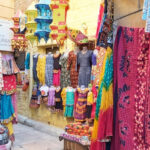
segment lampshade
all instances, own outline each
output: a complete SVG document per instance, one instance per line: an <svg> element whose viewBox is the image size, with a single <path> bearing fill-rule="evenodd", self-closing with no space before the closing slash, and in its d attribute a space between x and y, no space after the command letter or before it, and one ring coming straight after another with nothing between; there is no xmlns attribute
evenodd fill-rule
<svg viewBox="0 0 150 150"><path fill-rule="evenodd" d="M66 21L67 11L69 7L69 0L52 0L50 6L52 10L53 14L53 22L50 26L51 30L52 30L50 35L53 40L56 40L58 44L63 45L65 40L67 37L67 30Z"/></svg>
<svg viewBox="0 0 150 150"><path fill-rule="evenodd" d="M37 16L37 10L35 8L35 4L37 4L33 1L26 11L25 13L27 16L27 21L26 26L27 28L26 37L31 43L32 45L34 41L37 41L37 38L34 34L37 28L37 22L36 24L35 19Z"/></svg>
<svg viewBox="0 0 150 150"><path fill-rule="evenodd" d="M20 22L21 18L20 20L21 17L25 17L19 9L16 14L12 19L14 22L14 26L10 29L14 32L14 36L12 40L12 48L15 49L24 50L27 46L27 41L25 37L26 28L21 28L23 29L21 31L20 27L22 26L22 27L24 26L25 27L25 25L22 24L26 22ZM24 19L25 21L25 18Z"/></svg>
<svg viewBox="0 0 150 150"><path fill-rule="evenodd" d="M38 4L35 5L35 6L37 9L37 15L38 15L36 19L35 17L35 21L37 24L37 28L35 32L35 36L37 36L39 41L40 41L43 37L46 42L47 42L49 38L49 36L51 29L50 31L49 26L52 22L52 13L49 6L50 2L50 0L40 0Z"/></svg>

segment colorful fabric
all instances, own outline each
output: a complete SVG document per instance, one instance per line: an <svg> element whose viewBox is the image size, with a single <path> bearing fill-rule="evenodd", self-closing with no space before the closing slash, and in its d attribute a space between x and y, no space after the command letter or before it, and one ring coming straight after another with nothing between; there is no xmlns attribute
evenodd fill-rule
<svg viewBox="0 0 150 150"><path fill-rule="evenodd" d="M55 104L55 87L54 89L53 87L49 89L49 93L48 96L49 94L48 99L48 106L54 106Z"/></svg>
<svg viewBox="0 0 150 150"><path fill-rule="evenodd" d="M89 93L88 91L87 101L87 105L92 105L94 101L94 97L92 91L90 91Z"/></svg>
<svg viewBox="0 0 150 150"><path fill-rule="evenodd" d="M100 47L100 51L99 49L97 56L96 57L96 66L92 66L92 75L94 76L93 85L95 86L99 86L100 82L100 78L99 77L101 72L102 64L103 66L103 61L105 56L106 50L105 48Z"/></svg>
<svg viewBox="0 0 150 150"><path fill-rule="evenodd" d="M74 51L70 51L72 52L69 52L69 55L67 65L67 69L70 70L70 74L71 86L74 88L76 88L78 84L78 73L76 69L77 57L77 56Z"/></svg>
<svg viewBox="0 0 150 150"><path fill-rule="evenodd" d="M4 86L3 79L2 69L3 71L2 66L2 53L0 53L0 89L1 91Z"/></svg>
<svg viewBox="0 0 150 150"><path fill-rule="evenodd" d="M102 149L100 150L105 150L106 144L105 142L108 140L109 142L109 137L112 136L112 132L113 114L113 96L112 85L113 75L113 62L112 51L110 47L108 47L105 55L103 64L101 70L100 79L100 83L98 95L97 99L96 110L95 118L94 123L94 127L92 137L92 141L90 149L93 150L97 150Z"/></svg>
<svg viewBox="0 0 150 150"><path fill-rule="evenodd" d="M59 70L57 70L53 72L53 85L56 86L60 86L60 79L61 71Z"/></svg>
<svg viewBox="0 0 150 150"><path fill-rule="evenodd" d="M62 101L61 94L62 90L63 89L59 88L55 90L55 108L61 110L63 109Z"/></svg>
<svg viewBox="0 0 150 150"><path fill-rule="evenodd" d="M28 69L26 70L30 69L30 53L27 53L25 61L25 69Z"/></svg>
<svg viewBox="0 0 150 150"><path fill-rule="evenodd" d="M118 27L118 29L114 49L114 107L114 135L112 139L112 145L111 149L114 150L118 149L123 150L127 149L140 150L146 150L150 149L150 142L149 117L150 113L149 94L149 78L150 74L149 70L150 60L149 56L150 48L150 34L144 32L144 28L136 28Z"/></svg>
<svg viewBox="0 0 150 150"><path fill-rule="evenodd" d="M70 39L74 42L79 45L83 44L88 43L88 37L81 32L81 31L74 29L68 29L67 34Z"/></svg>
<svg viewBox="0 0 150 150"><path fill-rule="evenodd" d="M61 86L62 88L70 86L71 82L70 84L70 72L71 71L67 70L67 62L68 58L63 55L62 55L60 59L59 63L61 66Z"/></svg>
<svg viewBox="0 0 150 150"><path fill-rule="evenodd" d="M13 95L12 93L12 103L15 113L15 119L13 123L17 123L18 121L18 115L17 102L17 96L15 92Z"/></svg>
<svg viewBox="0 0 150 150"><path fill-rule="evenodd" d="M52 55L47 55L46 58L46 66L45 70L46 68L45 73L45 81L46 85L50 87L51 86L53 85L53 66L54 62L53 57Z"/></svg>
<svg viewBox="0 0 150 150"><path fill-rule="evenodd" d="M37 73L37 76L39 80L42 85L45 85L45 74L46 60L46 56L39 55L36 69Z"/></svg>
<svg viewBox="0 0 150 150"><path fill-rule="evenodd" d="M63 105L63 109L65 112L66 102L66 89L68 88L63 88L62 92L61 93L62 100L63 102L62 101Z"/></svg>
<svg viewBox="0 0 150 150"><path fill-rule="evenodd" d="M9 95L3 94L5 95L0 95L0 111L1 109L0 114L0 122L3 123L8 123L14 119L15 118L15 114L14 109L12 103L11 96Z"/></svg>
<svg viewBox="0 0 150 150"><path fill-rule="evenodd" d="M74 117L75 119L75 121L81 122L85 121L86 117L86 111L87 99L88 89L82 90L79 88L77 90L78 94L78 98L76 104Z"/></svg>
<svg viewBox="0 0 150 150"><path fill-rule="evenodd" d="M73 117L74 103L74 97L75 99L74 91L67 91L66 96L66 101L65 114L63 114L67 117Z"/></svg>
<svg viewBox="0 0 150 150"><path fill-rule="evenodd" d="M3 76L4 86L1 92L1 94L7 93L5 94L10 95L16 92L16 84L17 86L16 80L16 76L14 75L5 75Z"/></svg>

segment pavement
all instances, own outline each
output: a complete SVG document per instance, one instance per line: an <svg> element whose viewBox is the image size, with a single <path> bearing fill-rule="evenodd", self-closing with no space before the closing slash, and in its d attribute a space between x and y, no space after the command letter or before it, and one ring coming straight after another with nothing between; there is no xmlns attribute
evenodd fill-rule
<svg viewBox="0 0 150 150"><path fill-rule="evenodd" d="M60 142L58 137L56 136L51 135L44 132L42 132L39 130L35 130L34 128L21 124L16 124L18 125L14 125L15 138L15 142L13 146L12 150L63 150L63 141Z"/></svg>

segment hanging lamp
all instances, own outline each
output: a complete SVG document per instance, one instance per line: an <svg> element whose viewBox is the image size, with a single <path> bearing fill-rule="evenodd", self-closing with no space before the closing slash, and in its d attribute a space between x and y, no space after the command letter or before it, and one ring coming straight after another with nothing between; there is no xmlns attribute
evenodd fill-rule
<svg viewBox="0 0 150 150"><path fill-rule="evenodd" d="M37 23L37 29L35 33L35 36L37 36L39 41L43 38L44 38L45 42L47 42L49 38L49 36L51 29L50 31L49 26L52 22L52 13L49 6L50 4L50 0L39 0L39 3L34 6L38 9L37 10L38 15L37 18L35 20Z"/></svg>

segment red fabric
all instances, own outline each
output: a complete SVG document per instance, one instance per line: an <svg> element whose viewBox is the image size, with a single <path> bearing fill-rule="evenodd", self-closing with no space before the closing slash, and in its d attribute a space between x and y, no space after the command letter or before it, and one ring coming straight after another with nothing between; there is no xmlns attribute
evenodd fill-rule
<svg viewBox="0 0 150 150"><path fill-rule="evenodd" d="M17 85L16 80L16 76L14 75L4 75L3 78L4 82L4 86L2 92L5 93L6 91L6 94L10 94L8 95L15 93L16 91L16 83Z"/></svg>
<svg viewBox="0 0 150 150"><path fill-rule="evenodd" d="M100 6L98 20L97 29L96 34L96 38L98 38L98 36L101 24L103 17L104 9L104 5L102 3Z"/></svg>

